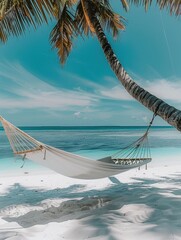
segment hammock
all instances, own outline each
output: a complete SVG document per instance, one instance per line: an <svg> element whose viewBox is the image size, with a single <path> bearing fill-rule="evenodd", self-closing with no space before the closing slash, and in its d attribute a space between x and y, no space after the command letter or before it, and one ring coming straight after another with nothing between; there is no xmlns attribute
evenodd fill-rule
<svg viewBox="0 0 181 240"><path fill-rule="evenodd" d="M154 116L144 135L127 147L122 149L114 155L99 159L97 161L77 155L58 149L40 142L36 140L0 116L0 121L1 121L13 151L15 155L22 156L22 160L29 159L39 164L49 168L59 173L68 177L80 179L97 179L101 178L108 177L121 173L133 168L137 168L148 163L152 160L148 140L148 132L151 125L153 121Z"/></svg>

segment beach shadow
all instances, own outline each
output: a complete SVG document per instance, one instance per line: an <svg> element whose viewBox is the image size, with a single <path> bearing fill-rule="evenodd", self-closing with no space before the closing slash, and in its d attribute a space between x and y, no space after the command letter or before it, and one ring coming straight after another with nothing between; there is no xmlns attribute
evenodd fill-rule
<svg viewBox="0 0 181 240"><path fill-rule="evenodd" d="M79 200L70 200L61 202L58 207L52 206L44 209L36 210L31 211L21 216L17 217L5 217L4 219L9 222L16 222L20 225L25 228L33 226L38 224L43 225L48 223L52 221L57 222L61 222L69 220L78 219L85 217L90 215L90 212L94 212L96 210L105 206L110 202L110 198L101 197L103 198L91 197L84 197L83 199Z"/></svg>
<svg viewBox="0 0 181 240"><path fill-rule="evenodd" d="M13 205L18 205L27 204L32 206L36 206L37 205L42 201L47 199L62 198L73 197L75 196L74 192L84 191L83 190L85 186L83 185L72 185L66 188L57 188L52 190L46 191L43 189L36 189L26 188L18 183L15 183L14 185L9 188L7 193L5 195L1 195L0 198L0 209Z"/></svg>
<svg viewBox="0 0 181 240"><path fill-rule="evenodd" d="M27 189L16 183L5 196L0 196L0 203L5 202L3 207L6 208L14 204L27 204L31 206L36 206L45 200L58 198L58 199L63 201L57 206L52 206L30 211L18 217L4 216L3 219L9 222L16 222L21 226L25 228L52 222L61 222L69 220L79 219L82 231L86 231L87 227L93 227L92 236L109 236L109 239L116 240L114 236L114 228L111 228L112 225L119 227L120 226L125 227L128 222L133 228L135 224L147 224L149 227L149 232L158 233L162 234L164 231L167 236L171 233L181 236L181 210L181 188L179 184L181 180L181 174L177 174L170 177L166 177L155 179L135 178L136 182L124 184L114 177L110 179L113 184L101 190L94 189L87 191L84 185L73 185L67 188L50 190L48 191L32 189ZM75 227L73 225L69 232L75 231L77 226ZM130 205L134 207L131 213L129 209ZM172 184L170 188L167 183Z"/></svg>
<svg viewBox="0 0 181 240"><path fill-rule="evenodd" d="M3 240L12 238L17 236L18 235L16 231L8 231L2 232L1 230L0 236L0 240Z"/></svg>
<svg viewBox="0 0 181 240"><path fill-rule="evenodd" d="M108 177L111 182L115 184L120 185L122 183L115 177Z"/></svg>

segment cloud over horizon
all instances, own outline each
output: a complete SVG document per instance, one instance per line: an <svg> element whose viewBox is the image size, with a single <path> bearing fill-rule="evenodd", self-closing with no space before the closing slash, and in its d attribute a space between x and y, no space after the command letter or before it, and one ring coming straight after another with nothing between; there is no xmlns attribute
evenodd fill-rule
<svg viewBox="0 0 181 240"><path fill-rule="evenodd" d="M150 112L145 111L144 117L138 117L143 114L142 106L133 99L126 91L116 79L108 76L104 77L105 84L103 85L84 78L75 74L71 76L76 80L79 87L75 88L67 88L59 86L55 86L49 83L42 78L38 77L34 73L29 71L20 64L16 63L11 64L7 62L8 63L0 63L0 83L1 87L0 92L0 108L12 112L16 113L16 111L36 111L37 115L40 110L57 116L62 112L66 116L65 112L69 113L69 118L74 119L74 122L88 121L92 119L92 121L110 121L115 115L118 122L121 114L124 115L125 121L126 124L126 116L133 120L129 121L143 122L147 122ZM139 80L140 85L157 96L165 100L177 104L181 102L181 86L176 79L173 83L173 79L156 79L152 81L144 81L140 79ZM135 105L141 107L139 111Z"/></svg>
<svg viewBox="0 0 181 240"><path fill-rule="evenodd" d="M19 64L17 63L13 64L5 64L0 63L0 78L1 76L0 82L1 86L0 93L0 108L44 108L57 109L62 108L62 110L70 107L81 107L92 106L98 101L94 95L90 93L81 91L61 88L57 88L47 83L28 71Z"/></svg>

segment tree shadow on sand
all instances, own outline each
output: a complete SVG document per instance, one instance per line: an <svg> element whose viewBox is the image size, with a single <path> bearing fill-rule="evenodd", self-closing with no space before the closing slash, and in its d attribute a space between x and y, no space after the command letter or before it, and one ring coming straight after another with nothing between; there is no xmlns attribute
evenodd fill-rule
<svg viewBox="0 0 181 240"><path fill-rule="evenodd" d="M60 188L48 191L24 188L24 187L17 183L11 187L6 195L0 196L1 216L5 208L6 209L12 207L12 205L21 205L26 204L29 206L38 206L42 201L52 199L58 199L63 201L57 206L51 206L46 208L42 208L30 211L21 216L13 217L9 215L2 218L9 222L15 222L24 228L31 227L38 224L43 224L53 222L61 222L69 220L78 219L81 224L83 231L86 231L86 227L92 226L95 237L96 236L109 236L109 239L115 240L113 230L110 226L114 225L118 227L124 227L126 223L139 225L146 224L149 226L149 231L156 233L175 234L181 236L181 200L181 189L180 185L181 181L181 174L176 174L169 177L165 177L158 179L153 179L135 178L136 182L124 184L114 177L110 178L112 183L107 188L100 190L86 190L84 185L73 185L67 188ZM129 206L137 206L138 209L135 208L133 212L129 213ZM69 231L75 231L74 227Z"/></svg>

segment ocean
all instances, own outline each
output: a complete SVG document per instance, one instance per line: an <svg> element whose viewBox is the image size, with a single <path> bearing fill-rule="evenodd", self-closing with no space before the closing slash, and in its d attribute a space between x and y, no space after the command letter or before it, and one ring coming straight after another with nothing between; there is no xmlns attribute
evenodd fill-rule
<svg viewBox="0 0 181 240"><path fill-rule="evenodd" d="M145 131L147 127L121 127L109 126L103 127L22 127L21 129L30 135L34 138L42 142L55 147L58 148L87 157L94 159L96 159L110 155L114 153L124 147L128 145L140 137ZM153 158L176 155L181 157L181 134L175 129L171 127L152 127L149 134L149 141ZM22 159L14 156L11 149L7 138L2 128L0 128L0 174L5 171L12 170L16 170L22 166ZM34 163L29 160L26 164L26 169L37 169L41 167Z"/></svg>

